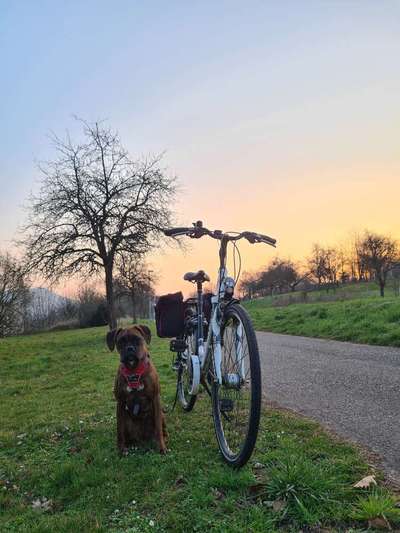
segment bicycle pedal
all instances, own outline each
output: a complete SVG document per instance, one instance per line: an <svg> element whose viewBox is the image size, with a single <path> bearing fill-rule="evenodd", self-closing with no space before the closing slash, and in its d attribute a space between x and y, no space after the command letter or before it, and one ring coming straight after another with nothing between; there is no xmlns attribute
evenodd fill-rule
<svg viewBox="0 0 400 533"><path fill-rule="evenodd" d="M234 403L233 400L229 399L221 399L219 402L220 407L220 411L224 413L233 411L234 407Z"/></svg>
<svg viewBox="0 0 400 533"><path fill-rule="evenodd" d="M175 352L184 352L187 347L187 345L185 341L181 339L172 339L170 342L170 351Z"/></svg>
<svg viewBox="0 0 400 533"><path fill-rule="evenodd" d="M172 370L177 372L178 370L179 372L180 366L181 366L179 361L178 360L176 361L172 364Z"/></svg>

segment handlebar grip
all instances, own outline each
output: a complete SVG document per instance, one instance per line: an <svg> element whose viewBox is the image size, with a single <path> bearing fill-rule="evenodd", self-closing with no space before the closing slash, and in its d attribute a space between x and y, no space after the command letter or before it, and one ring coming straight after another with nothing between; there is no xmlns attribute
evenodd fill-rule
<svg viewBox="0 0 400 533"><path fill-rule="evenodd" d="M274 246L276 245L277 240L268 236L260 234L259 235L260 240L266 242L266 243L271 245Z"/></svg>
<svg viewBox="0 0 400 533"><path fill-rule="evenodd" d="M252 244L254 244L258 242L263 242L272 246L275 246L276 242L276 240L272 238L265 235L247 231L242 233L243 237L244 237Z"/></svg>
<svg viewBox="0 0 400 533"><path fill-rule="evenodd" d="M178 228L174 228L164 229L163 232L166 236L170 236L171 237L179 235L184 235L193 230L193 228L181 227L176 227Z"/></svg>

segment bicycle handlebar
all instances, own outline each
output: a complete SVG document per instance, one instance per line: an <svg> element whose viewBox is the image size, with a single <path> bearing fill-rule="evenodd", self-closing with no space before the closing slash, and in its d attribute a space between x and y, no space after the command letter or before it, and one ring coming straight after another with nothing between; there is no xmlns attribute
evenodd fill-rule
<svg viewBox="0 0 400 533"><path fill-rule="evenodd" d="M251 244L254 244L260 242L276 247L276 240L268 236L253 232L245 231L236 235L229 235L228 233L224 233L220 230L211 231L203 227L201 223L197 222L193 227L181 227L171 228L163 230L164 234L171 237L186 235L192 238L200 238L206 235L219 240L226 239L226 240L235 241L245 237Z"/></svg>

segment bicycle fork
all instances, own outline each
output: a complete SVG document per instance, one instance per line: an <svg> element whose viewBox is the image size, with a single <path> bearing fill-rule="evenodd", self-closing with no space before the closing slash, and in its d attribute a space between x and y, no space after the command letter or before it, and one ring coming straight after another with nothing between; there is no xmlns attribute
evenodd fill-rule
<svg viewBox="0 0 400 533"><path fill-rule="evenodd" d="M221 385L223 384L229 388L239 388L245 381L245 368L243 352L243 334L244 336L243 325L239 322L236 327L234 333L235 353L235 368L228 373L223 375L222 372L222 349L221 328L217 320L217 310L212 317L211 326L215 344L214 347L214 356L215 374L217 382Z"/></svg>

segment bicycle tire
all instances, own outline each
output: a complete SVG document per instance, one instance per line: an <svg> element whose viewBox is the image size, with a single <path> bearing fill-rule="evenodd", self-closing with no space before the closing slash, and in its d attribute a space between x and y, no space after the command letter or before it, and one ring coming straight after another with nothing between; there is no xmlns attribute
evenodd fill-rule
<svg viewBox="0 0 400 533"><path fill-rule="evenodd" d="M253 452L256 443L260 421L261 405L261 372L258 345L254 329L250 318L246 310L239 304L234 303L228 306L225 311L221 329L221 338L223 343L227 324L230 319L238 321L242 324L248 347L249 364L251 385L250 402L250 407L246 432L238 451L233 451L230 444L227 439L226 430L223 419L226 415L221 410L222 393L227 393L228 389L224 389L224 385L220 386L215 379L211 388L212 395L212 409L216 436L219 448L224 460L232 467L239 468L245 465ZM224 367L224 346L222 350L222 367ZM235 404L240 405L239 400Z"/></svg>
<svg viewBox="0 0 400 533"><path fill-rule="evenodd" d="M197 399L197 395L191 395L187 392L186 387L184 380L184 367L182 366L178 373L177 380L178 398L181 405L184 411L188 412L192 411ZM187 342L192 341L193 334L191 335L185 335L184 338Z"/></svg>

